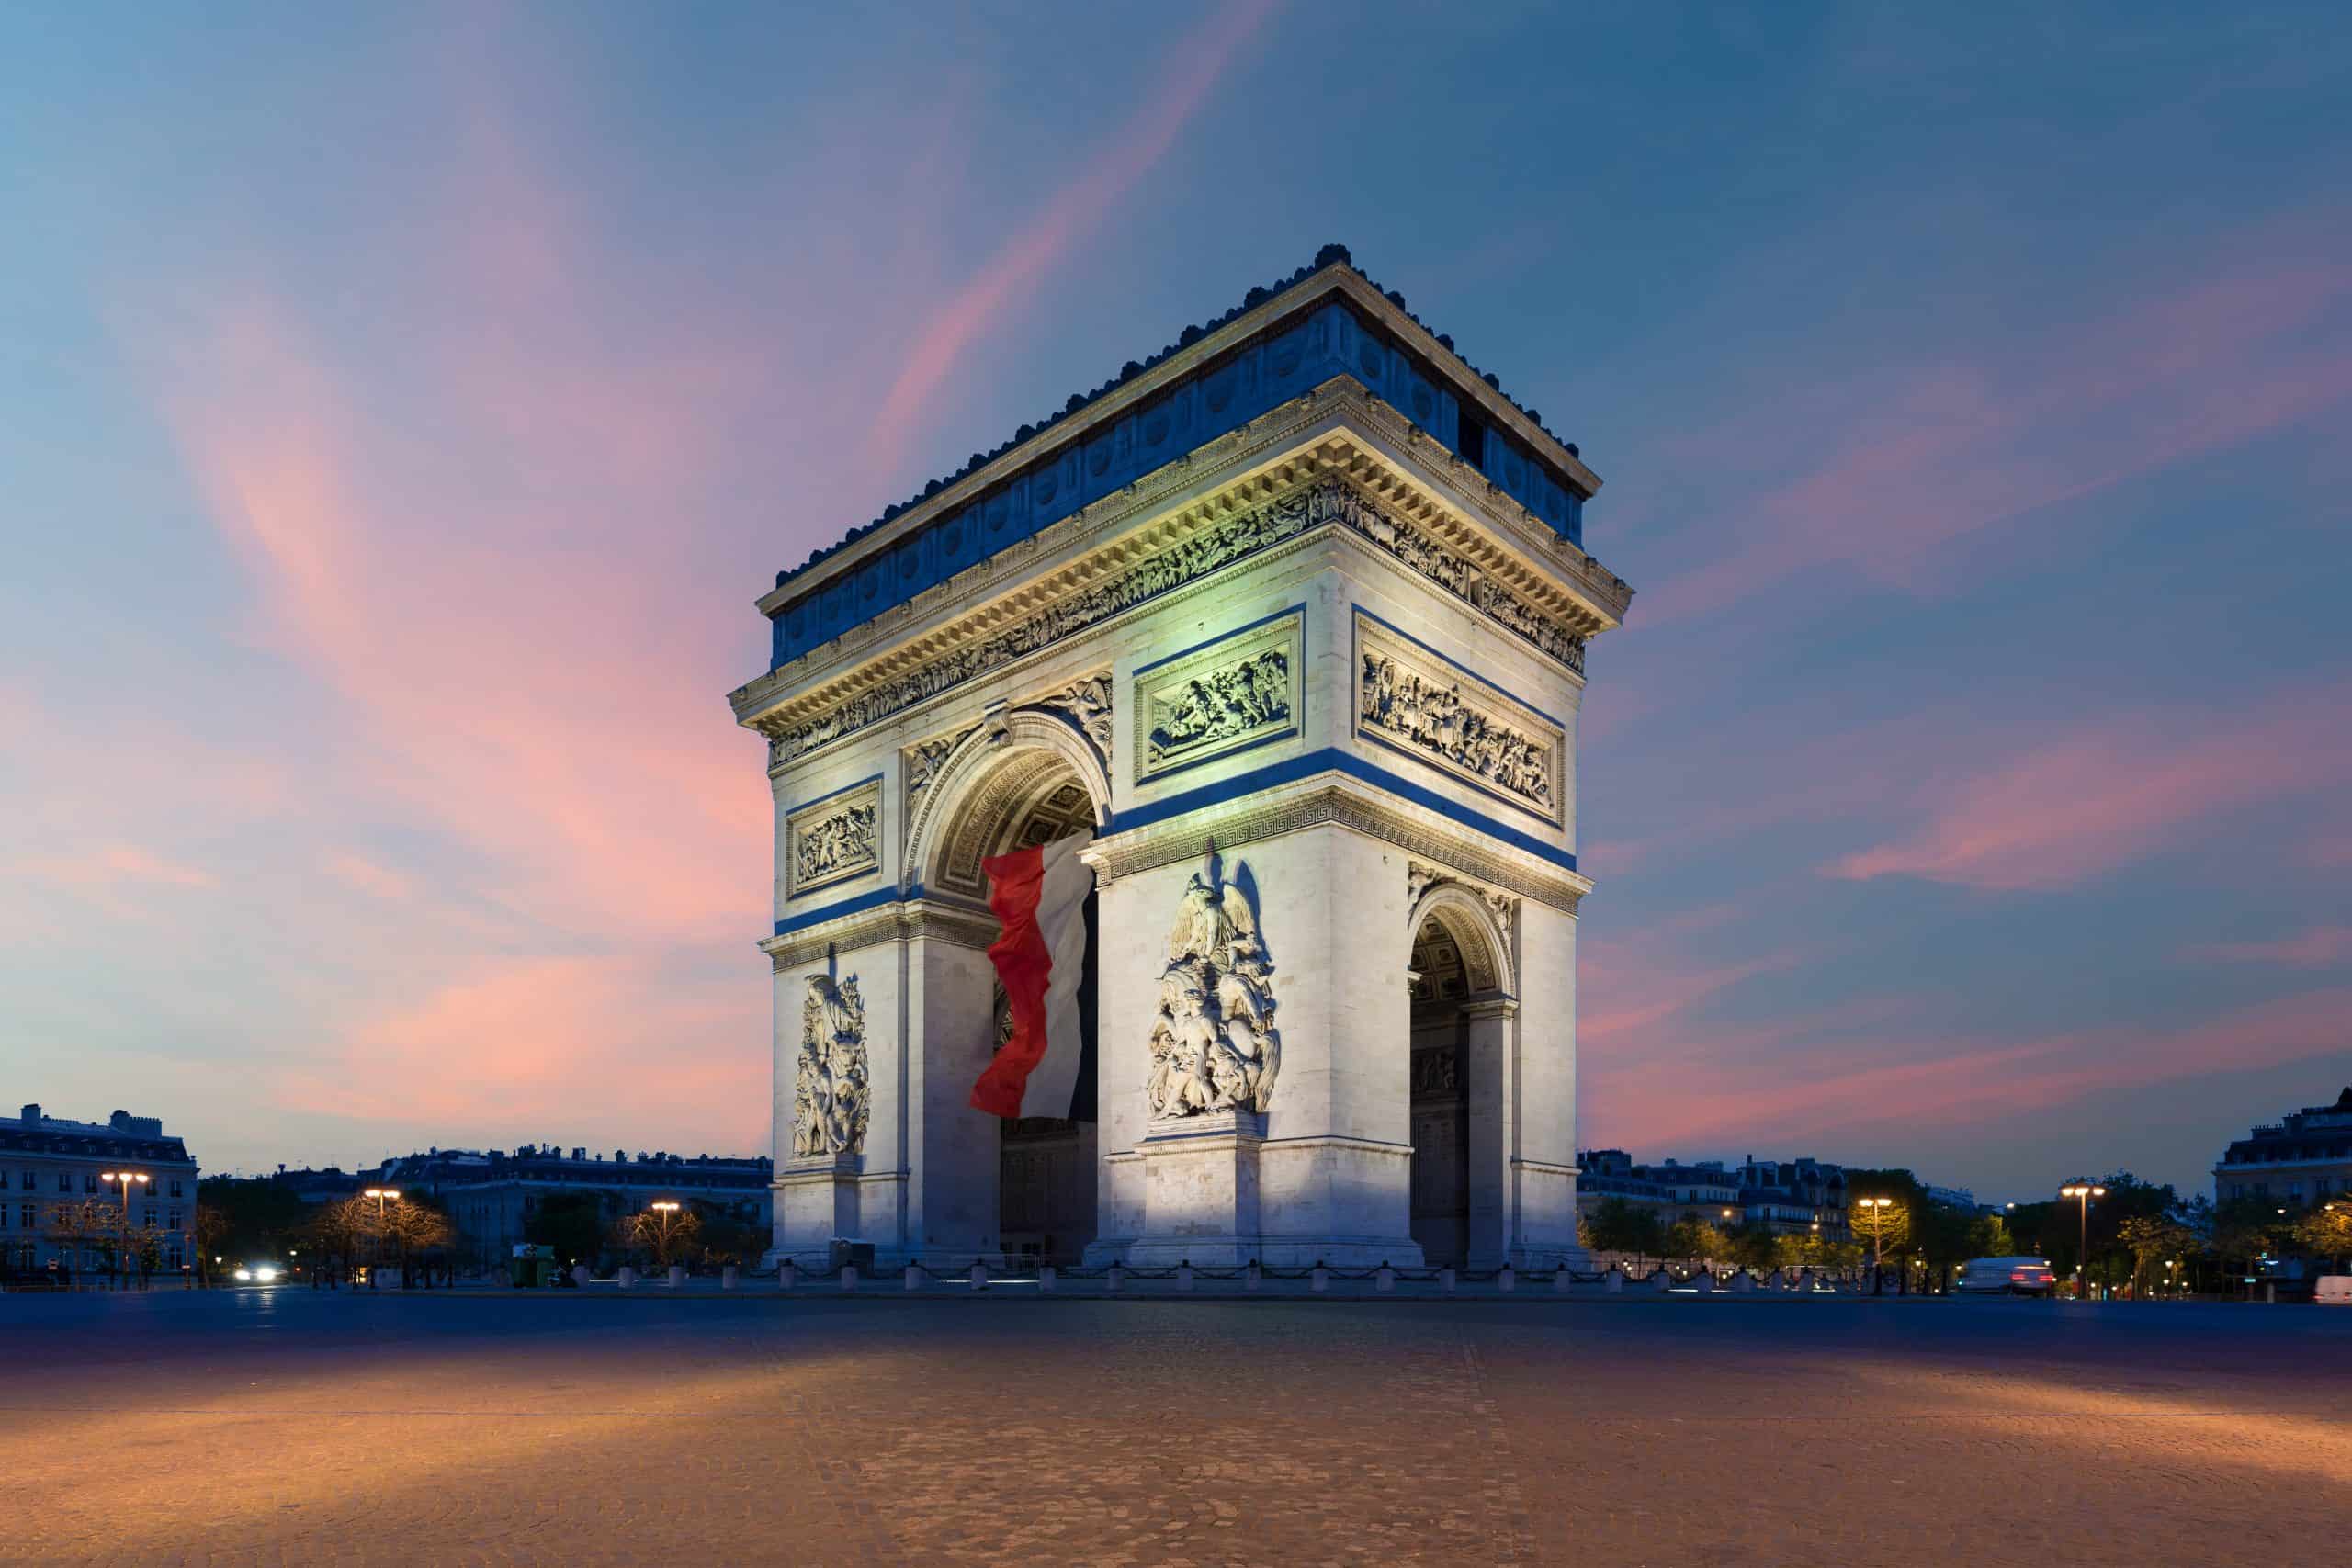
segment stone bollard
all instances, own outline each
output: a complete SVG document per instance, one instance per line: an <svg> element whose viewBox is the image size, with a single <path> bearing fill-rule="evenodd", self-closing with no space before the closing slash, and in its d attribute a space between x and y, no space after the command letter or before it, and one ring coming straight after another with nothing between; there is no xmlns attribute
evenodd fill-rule
<svg viewBox="0 0 2352 1568"><path fill-rule="evenodd" d="M1375 1292L1385 1293L1393 1292L1396 1279L1395 1269L1385 1261L1378 1270L1375 1277Z"/></svg>
<svg viewBox="0 0 2352 1568"><path fill-rule="evenodd" d="M1732 1277L1729 1287L1734 1293L1747 1293L1755 1289L1755 1280L1743 1269Z"/></svg>
<svg viewBox="0 0 2352 1568"><path fill-rule="evenodd" d="M1120 1265L1114 1261L1107 1267L1105 1278L1106 1292L1114 1293L1119 1290L1123 1270Z"/></svg>
<svg viewBox="0 0 2352 1568"><path fill-rule="evenodd" d="M1438 1283L1442 1295L1451 1296L1454 1294L1456 1290L1456 1272L1451 1266L1441 1268L1438 1274Z"/></svg>
<svg viewBox="0 0 2352 1568"><path fill-rule="evenodd" d="M617 1270L616 1280L618 1287L625 1290L633 1288L637 1280L637 1273L633 1267L624 1266Z"/></svg>
<svg viewBox="0 0 2352 1568"><path fill-rule="evenodd" d="M781 1290L788 1292L794 1288L797 1277L797 1269L795 1262L789 1257L780 1260L778 1267L778 1283Z"/></svg>
<svg viewBox="0 0 2352 1568"><path fill-rule="evenodd" d="M571 1277L576 1287L585 1289L591 1281L592 1274L587 1265L576 1265L571 1271Z"/></svg>
<svg viewBox="0 0 2352 1568"><path fill-rule="evenodd" d="M922 1290L926 1282L925 1271L920 1262L910 1261L905 1266L904 1278L904 1288L910 1292Z"/></svg>
<svg viewBox="0 0 2352 1568"><path fill-rule="evenodd" d="M1646 1277L1645 1283L1654 1293L1664 1293L1671 1288L1673 1278L1671 1269L1661 1264Z"/></svg>
<svg viewBox="0 0 2352 1568"><path fill-rule="evenodd" d="M1262 1278L1261 1263L1253 1258L1248 1264L1245 1275L1245 1290L1254 1292L1260 1289Z"/></svg>
<svg viewBox="0 0 2352 1568"><path fill-rule="evenodd" d="M1619 1267L1612 1265L1603 1278L1603 1289L1605 1293L1616 1294L1623 1292L1626 1277Z"/></svg>
<svg viewBox="0 0 2352 1568"><path fill-rule="evenodd" d="M1513 1293L1516 1288L1516 1273L1512 1267L1507 1261L1498 1270L1496 1283L1499 1293Z"/></svg>
<svg viewBox="0 0 2352 1568"><path fill-rule="evenodd" d="M1191 1292L1193 1287L1193 1270L1188 1260L1181 1260L1175 1275L1176 1288L1179 1292Z"/></svg>
<svg viewBox="0 0 2352 1568"><path fill-rule="evenodd" d="M969 1284L975 1292L986 1291L989 1286L989 1274L985 1263L976 1258L970 1267L969 1275Z"/></svg>
<svg viewBox="0 0 2352 1568"><path fill-rule="evenodd" d="M731 1264L724 1266L721 1276L720 1288L726 1291L732 1291L738 1287L739 1278L738 1266Z"/></svg>
<svg viewBox="0 0 2352 1568"><path fill-rule="evenodd" d="M845 1292L853 1292L856 1290L858 1282L858 1273L854 1264L844 1264L842 1269L840 1279L840 1289Z"/></svg>
<svg viewBox="0 0 2352 1568"><path fill-rule="evenodd" d="M684 1280L684 1269L683 1266L673 1264L669 1267L667 1273L667 1282L671 1289L682 1288Z"/></svg>
<svg viewBox="0 0 2352 1568"><path fill-rule="evenodd" d="M1038 1273L1038 1288L1042 1293L1054 1293L1057 1288L1057 1271L1054 1266L1041 1265Z"/></svg>
<svg viewBox="0 0 2352 1568"><path fill-rule="evenodd" d="M1692 1283L1697 1293L1704 1295L1713 1293L1716 1287L1713 1277L1710 1271L1702 1269L1693 1275Z"/></svg>
<svg viewBox="0 0 2352 1568"><path fill-rule="evenodd" d="M1329 1271L1319 1259L1311 1270L1310 1286L1311 1292L1315 1293L1326 1293L1329 1288Z"/></svg>
<svg viewBox="0 0 2352 1568"><path fill-rule="evenodd" d="M1557 1262L1553 1276L1553 1287L1555 1294L1564 1295L1568 1294L1574 1283L1567 1262L1564 1259Z"/></svg>

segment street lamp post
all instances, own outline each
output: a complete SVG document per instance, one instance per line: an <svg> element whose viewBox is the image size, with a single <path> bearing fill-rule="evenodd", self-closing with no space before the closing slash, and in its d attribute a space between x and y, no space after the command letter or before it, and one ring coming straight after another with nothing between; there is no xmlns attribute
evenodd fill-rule
<svg viewBox="0 0 2352 1568"><path fill-rule="evenodd" d="M657 1249L657 1262L665 1269L669 1266L669 1251L674 1217L681 1206L677 1201L664 1200L652 1201L648 1208L664 1217L656 1224Z"/></svg>
<svg viewBox="0 0 2352 1568"><path fill-rule="evenodd" d="M385 1215L385 1206L388 1201L394 1201L401 1200L400 1190L378 1187L364 1190L362 1196L376 1199L378 1206L379 1252L377 1264L380 1267L380 1239ZM375 1289L377 1285L375 1269L370 1269L370 1289Z"/></svg>
<svg viewBox="0 0 2352 1568"><path fill-rule="evenodd" d="M2087 1203L2093 1198L2107 1195L2104 1187L2087 1184L2070 1184L2062 1188L2062 1195L2078 1198L2079 1217L2077 1270L2077 1300L2086 1299L2087 1295Z"/></svg>
<svg viewBox="0 0 2352 1568"><path fill-rule="evenodd" d="M130 1194L133 1182L145 1185L152 1179L147 1173L125 1170L103 1172L100 1179L111 1185L119 1182L122 1189L121 1240L117 1249L117 1272L119 1276L122 1273L130 1238Z"/></svg>
<svg viewBox="0 0 2352 1568"><path fill-rule="evenodd" d="M1885 1210L1893 1205L1894 1200L1884 1197L1857 1199L1857 1204L1868 1213L1873 1242L1873 1294L1883 1293L1883 1218Z"/></svg>

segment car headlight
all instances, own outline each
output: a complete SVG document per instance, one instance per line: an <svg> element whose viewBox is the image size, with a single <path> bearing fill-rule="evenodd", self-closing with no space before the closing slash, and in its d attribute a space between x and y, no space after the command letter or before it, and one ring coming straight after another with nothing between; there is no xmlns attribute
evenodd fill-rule
<svg viewBox="0 0 2352 1568"><path fill-rule="evenodd" d="M273 1281L278 1275L278 1271L275 1267L264 1266L254 1270L254 1278L263 1282Z"/></svg>
<svg viewBox="0 0 2352 1568"><path fill-rule="evenodd" d="M234 1278L241 1281L250 1280L253 1277L252 1271L245 1268L240 1267L234 1270Z"/></svg>

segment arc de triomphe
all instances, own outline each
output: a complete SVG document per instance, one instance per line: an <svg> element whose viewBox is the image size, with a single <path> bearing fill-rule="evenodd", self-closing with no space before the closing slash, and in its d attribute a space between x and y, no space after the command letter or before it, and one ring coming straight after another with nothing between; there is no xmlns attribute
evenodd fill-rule
<svg viewBox="0 0 2352 1568"><path fill-rule="evenodd" d="M1583 549L1581 509L1600 482L1578 457L1330 247L1307 267L1048 421L778 580L758 605L773 623L773 667L730 696L738 721L767 736L775 818L774 969L777 1251L821 1257L836 1236L873 1242L881 1263L1027 1255L1102 1262L1546 1265L1577 1255L1575 1131L1577 869L1576 735L1588 638L1620 624L1632 591ZM1090 975L1099 1045L1078 1115L1002 1122L967 1104L1001 1030L983 859L1091 827L1097 886Z"/></svg>

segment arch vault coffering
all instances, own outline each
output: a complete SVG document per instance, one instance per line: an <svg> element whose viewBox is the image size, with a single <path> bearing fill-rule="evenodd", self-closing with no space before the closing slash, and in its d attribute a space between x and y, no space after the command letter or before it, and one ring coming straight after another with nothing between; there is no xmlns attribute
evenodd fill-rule
<svg viewBox="0 0 2352 1568"><path fill-rule="evenodd" d="M987 856L1036 842L1090 827L1100 829L1107 818L1112 791L1103 761L1077 727L1049 710L1017 710L1003 716L1001 728L985 725L966 735L942 759L911 806L902 885L982 899L987 895L981 863Z"/></svg>

